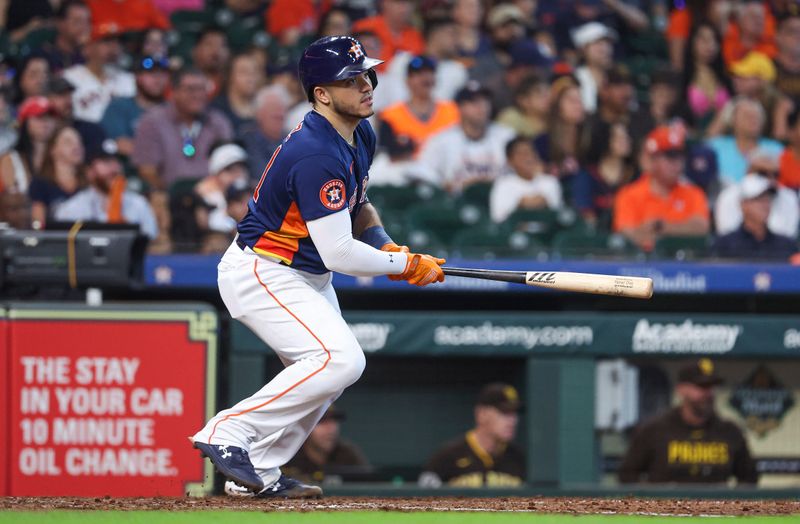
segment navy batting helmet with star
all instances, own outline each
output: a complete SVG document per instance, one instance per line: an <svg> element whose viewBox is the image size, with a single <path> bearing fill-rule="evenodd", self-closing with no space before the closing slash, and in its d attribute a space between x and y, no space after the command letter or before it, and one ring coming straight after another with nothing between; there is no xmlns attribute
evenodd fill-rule
<svg viewBox="0 0 800 524"><path fill-rule="evenodd" d="M361 43L355 38L348 36L328 36L320 39L310 44L304 51L299 62L299 77L304 90L308 97L309 101L313 102L313 91L314 87L354 77L367 72L371 81L373 89L377 86L377 77L373 69L384 61L368 57Z"/></svg>

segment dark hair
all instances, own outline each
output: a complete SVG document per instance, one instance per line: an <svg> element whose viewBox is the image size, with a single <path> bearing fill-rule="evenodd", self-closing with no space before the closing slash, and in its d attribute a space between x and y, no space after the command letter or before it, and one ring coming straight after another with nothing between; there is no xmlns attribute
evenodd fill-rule
<svg viewBox="0 0 800 524"><path fill-rule="evenodd" d="M186 76L199 76L205 78L205 75L199 69L189 66L183 67L174 71L171 76L171 81L173 88L177 87Z"/></svg>
<svg viewBox="0 0 800 524"><path fill-rule="evenodd" d="M608 123L603 121L599 121L591 128L590 137L583 158L584 162L588 165L598 165L602 159L610 153L613 130L616 126L620 126L625 129L630 134L625 125L620 123ZM626 160L630 160L633 154L632 152Z"/></svg>
<svg viewBox="0 0 800 524"><path fill-rule="evenodd" d="M19 129L17 141L13 149L18 153L30 174L34 173L33 154L34 144L29 129L29 123L30 119L26 119L22 124Z"/></svg>
<svg viewBox="0 0 800 524"><path fill-rule="evenodd" d="M424 24L423 33L425 40L428 40L430 34L441 28L446 26L456 24L453 18L449 16L437 16L427 19Z"/></svg>
<svg viewBox="0 0 800 524"><path fill-rule="evenodd" d="M225 66L225 71L223 79L223 83L221 91L227 94L230 86L232 73L233 73L235 63L239 60L248 58L254 61L256 61L255 57L253 57L251 50L247 50L236 53L230 57Z"/></svg>
<svg viewBox="0 0 800 524"><path fill-rule="evenodd" d="M800 122L800 108L796 107L789 115L787 119L787 122L789 129L794 129Z"/></svg>
<svg viewBox="0 0 800 524"><path fill-rule="evenodd" d="M206 37L213 34L218 34L222 35L227 44L228 38L227 33L222 27L215 25L207 25L201 29L198 33L194 43L195 47L198 44Z"/></svg>
<svg viewBox="0 0 800 524"><path fill-rule="evenodd" d="M521 135L517 135L511 140L506 144L505 150L505 154L507 159L511 157L518 146L522 144L529 144L536 155L536 149L531 139L527 137Z"/></svg>
<svg viewBox="0 0 800 524"><path fill-rule="evenodd" d="M528 95L537 88L543 86L549 87L549 82L544 77L536 75L530 75L523 78L523 79L514 91L513 96L515 103L518 99Z"/></svg>
<svg viewBox="0 0 800 524"><path fill-rule="evenodd" d="M576 89L580 90L580 87L576 79L570 75L563 76L556 80L551 85L551 103L550 112L548 116L548 149L547 153L549 162L560 163L567 157L568 153L564 143L563 136L566 126L561 119L560 110L561 102L565 95L569 90ZM577 157L581 151L585 127L585 120L577 126L575 150L570 153Z"/></svg>
<svg viewBox="0 0 800 524"><path fill-rule="evenodd" d="M719 46L719 51L716 57L710 65L713 74L718 83L732 93L732 89L729 78L726 72L722 55L722 39L720 34L714 25L707 21L703 20L694 24L690 33L684 53L684 74L683 78L681 96L685 97L688 89L694 77L696 62L694 55L694 40L701 29L706 28L711 30Z"/></svg>
<svg viewBox="0 0 800 524"><path fill-rule="evenodd" d="M89 9L88 5L82 0L63 0L57 9L54 14L57 20L64 20L68 15L69 10L73 7L77 7L82 8Z"/></svg>
<svg viewBox="0 0 800 524"><path fill-rule="evenodd" d="M352 22L352 18L347 10L337 7L333 7L325 12L320 19L318 26L316 35L315 40L323 37L322 31L332 16L337 13L345 15L348 19L349 22Z"/></svg>
<svg viewBox="0 0 800 524"><path fill-rule="evenodd" d="M67 130L71 129L80 137L77 131L74 127L67 125L57 127L46 144L45 154L40 174L40 177L56 185L55 174L55 163L52 155L52 151L56 144L60 135ZM78 185L82 187L84 182L83 175L83 166L79 165L76 170L76 175L78 179Z"/></svg>
<svg viewBox="0 0 800 524"><path fill-rule="evenodd" d="M20 62L16 70L13 80L13 94L12 103L15 105L19 105L28 95L22 92L21 85L22 78L25 72L34 60L43 60L48 66L48 72L50 69L50 65L46 57L39 54L34 54L26 57Z"/></svg>

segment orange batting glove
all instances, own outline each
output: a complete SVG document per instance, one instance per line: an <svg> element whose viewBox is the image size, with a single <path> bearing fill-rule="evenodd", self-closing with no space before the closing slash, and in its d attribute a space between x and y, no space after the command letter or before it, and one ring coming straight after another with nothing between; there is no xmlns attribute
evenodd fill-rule
<svg viewBox="0 0 800 524"><path fill-rule="evenodd" d="M444 273L440 266L445 263L445 259L438 258L425 254L417 254L407 253L408 261L404 272L399 276L401 280L405 280L414 285L422 287L435 282L443 282L445 277Z"/></svg>
<svg viewBox="0 0 800 524"><path fill-rule="evenodd" d="M410 249L406 246L400 246L392 242L390 242L381 247L381 251L392 252L399 252L408 253ZM398 281L403 280L400 275L387 275L390 280L394 281Z"/></svg>

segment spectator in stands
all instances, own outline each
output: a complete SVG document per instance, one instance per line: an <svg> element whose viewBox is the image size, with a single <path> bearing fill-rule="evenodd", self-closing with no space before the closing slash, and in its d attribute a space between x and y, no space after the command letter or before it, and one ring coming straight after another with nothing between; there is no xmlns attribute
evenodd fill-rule
<svg viewBox="0 0 800 524"><path fill-rule="evenodd" d="M666 125L678 115L679 109L679 102L682 98L681 94L681 75L670 68L659 68L653 72L648 90L647 101L639 104L638 109L631 115L629 125L630 133L636 143L642 141L649 131L661 125Z"/></svg>
<svg viewBox="0 0 800 524"><path fill-rule="evenodd" d="M42 57L33 55L24 60L18 69L14 78L15 100L17 104L29 97L40 96L45 95L50 76L50 72L48 63L46 59Z"/></svg>
<svg viewBox="0 0 800 524"><path fill-rule="evenodd" d="M264 13L265 24L267 33L273 36L281 47L288 48L301 47L304 42L308 42L315 33L318 26L318 14L322 6L310 0L274 0L269 2L269 6Z"/></svg>
<svg viewBox="0 0 800 524"><path fill-rule="evenodd" d="M491 46L488 52L483 53L475 58L475 62L469 71L470 78L480 82L495 94L495 100L500 96L498 92L503 86L505 70L512 64L512 50L517 43L524 41L526 32L524 19L521 11L515 6L511 4L500 4L491 9L487 17L487 26L489 31Z"/></svg>
<svg viewBox="0 0 800 524"><path fill-rule="evenodd" d="M76 130L70 127L61 127L55 131L48 143L40 175L33 177L28 192L31 203L31 213L32 223L35 228L44 228L46 224L55 214L62 204L81 189L84 183L82 170L84 161L84 150L80 136Z"/></svg>
<svg viewBox="0 0 800 524"><path fill-rule="evenodd" d="M287 134L284 128L291 98L281 84L272 84L261 89L256 96L256 118L257 128L246 131L241 138L247 152L249 173L251 182L256 183L260 178L268 161ZM298 124L300 119L294 125Z"/></svg>
<svg viewBox="0 0 800 524"><path fill-rule="evenodd" d="M527 77L534 75L549 76L553 65L553 60L542 52L540 46L527 39L522 39L512 44L510 51L510 62L499 75L487 80L486 85L493 93L494 97L493 103L496 110L503 110L512 105L515 91Z"/></svg>
<svg viewBox="0 0 800 524"><path fill-rule="evenodd" d="M761 104L765 111L766 120L764 126L764 132L770 134L773 130L773 125L776 108L779 97L773 85L776 77L776 70L772 61L764 54L757 52L751 52L742 59L734 63L730 67L735 95L755 99ZM729 101L706 130L706 136L711 137L724 134L731 123L733 108L733 102ZM785 126L786 115L780 115L781 124Z"/></svg>
<svg viewBox="0 0 800 524"><path fill-rule="evenodd" d="M470 68L474 65L476 58L491 51L491 42L487 35L482 31L484 8L480 0L455 0L452 9L452 14L456 27L457 53L465 67Z"/></svg>
<svg viewBox="0 0 800 524"><path fill-rule="evenodd" d="M800 13L795 13L780 19L777 36L778 53L775 59L777 74L776 86L779 91L793 101L796 107L800 107Z"/></svg>
<svg viewBox="0 0 800 524"><path fill-rule="evenodd" d="M157 58L168 58L169 52L167 38L167 34L165 30L157 28L150 28L143 33L138 49L138 56L149 56Z"/></svg>
<svg viewBox="0 0 800 524"><path fill-rule="evenodd" d="M775 40L776 26L775 19L770 12L769 4L762 0L743 0L736 11L736 15L727 29L723 43L723 55L725 62L728 66L743 58L751 51L758 51L772 58L776 56L777 52Z"/></svg>
<svg viewBox="0 0 800 524"><path fill-rule="evenodd" d="M336 7L332 7L320 18L318 33L317 31L316 39L322 38L328 36L346 35L351 34L352 20L347 10Z"/></svg>
<svg viewBox="0 0 800 524"><path fill-rule="evenodd" d="M202 11L205 7L205 0L153 0L153 3L158 10L165 16L169 17L174 11Z"/></svg>
<svg viewBox="0 0 800 524"><path fill-rule="evenodd" d="M564 5L557 16L553 28L553 34L557 46L564 58L571 62L574 61L573 41L570 36L580 27L590 23L599 23L611 29L616 34L629 28L636 32L647 28L649 24L647 17L639 7L641 2L625 0L576 0ZM576 43L575 48L579 47Z"/></svg>
<svg viewBox="0 0 800 524"><path fill-rule="evenodd" d="M681 92L684 102L687 106L685 111L690 125L702 134L707 126L724 107L731 97L732 89L721 54L720 36L715 27L709 22L700 22L693 28L688 36L689 45L685 49L685 57L681 60L685 65Z"/></svg>
<svg viewBox="0 0 800 524"><path fill-rule="evenodd" d="M436 175L428 165L415 158L415 145L412 139L405 135L389 134L381 143L381 151L376 155L371 167L369 183L370 187L377 186L407 186L418 183L437 184Z"/></svg>
<svg viewBox="0 0 800 524"><path fill-rule="evenodd" d="M158 235L157 222L153 211L145 198L137 193L126 189L126 181L121 162L112 154L101 150L88 160L86 175L88 187L80 191L66 201L56 210L55 218L60 221L89 221L113 224L138 224L142 233L152 239Z"/></svg>
<svg viewBox="0 0 800 524"><path fill-rule="evenodd" d="M505 146L513 137L513 131L491 121L491 93L475 81L469 81L456 96L460 117L460 124L437 134L430 138L420 153L420 160L436 173L437 183L450 193L458 193L471 184L479 182L490 182L500 175L505 165Z"/></svg>
<svg viewBox="0 0 800 524"><path fill-rule="evenodd" d="M56 122L54 118L54 110L46 97L34 97L24 101L19 108L17 119L20 128L18 141L13 150L0 158L0 184L5 192L27 193L32 179L41 172L48 142L52 136L56 126Z"/></svg>
<svg viewBox="0 0 800 524"><path fill-rule="evenodd" d="M168 29L170 25L168 19L155 6L152 0L114 0L110 2L106 0L86 0L92 12L92 26L95 31L105 27L114 27L119 32L125 32L142 31L153 27L161 29Z"/></svg>
<svg viewBox="0 0 800 524"><path fill-rule="evenodd" d="M418 482L423 487L437 488L443 485L462 487L504 487L523 485L526 473L524 451L513 443L518 423L521 405L517 391L513 386L501 383L491 383L481 389L474 409L475 427L456 439L447 443L430 458L424 467Z"/></svg>
<svg viewBox="0 0 800 524"><path fill-rule="evenodd" d="M772 155L760 154L753 157L748 167L748 173L755 173L764 178L769 180L774 191L769 215L768 226L773 233L791 238L797 238L800 224L800 203L796 192L779 184L778 179L779 160ZM745 176L740 183L731 185L722 190L716 199L714 209L715 229L718 236L726 235L737 230L742 225L741 201L744 188L743 183L749 177Z"/></svg>
<svg viewBox="0 0 800 524"><path fill-rule="evenodd" d="M117 97L112 99L102 118L100 123L108 138L115 141L117 152L127 159L133 152L135 130L140 119L146 111L156 106L164 101L167 88L169 84L169 64L167 59L150 56L144 56L135 60L133 67L135 72L136 88L136 94L132 97Z"/></svg>
<svg viewBox="0 0 800 524"><path fill-rule="evenodd" d="M209 213L208 226L210 231L230 234L235 232L237 223L228 215L226 195L231 188L238 189L244 189L248 185L247 152L237 144L229 143L218 146L214 149L209 159L209 175L198 182L194 189L195 193L211 208Z"/></svg>
<svg viewBox="0 0 800 524"><path fill-rule="evenodd" d="M626 125L630 123L633 108L635 104L635 92L632 78L626 67L620 64L611 68L607 73L605 82L599 89L597 110L589 119L587 123L590 133L595 125L602 122L608 124L621 123Z"/></svg>
<svg viewBox="0 0 800 524"><path fill-rule="evenodd" d="M407 64L406 84L410 95L408 101L399 102L388 107L379 113L381 142L390 134L405 135L412 139L418 152L431 136L452 126L457 124L459 120L459 108L454 102L445 100L436 100L433 95L435 85L437 63L428 56L416 56Z"/></svg>
<svg viewBox="0 0 800 524"><path fill-rule="evenodd" d="M706 235L709 230L709 212L707 199L702 190L682 178L685 160L685 131L681 125L675 125L656 128L648 137L645 146L649 168L639 179L621 188L616 195L613 216L613 228L645 251L652 250L657 240L664 236L695 236Z"/></svg>
<svg viewBox="0 0 800 524"><path fill-rule="evenodd" d="M448 18L429 19L426 23L424 33L426 46L424 55L436 63L435 82L433 90L433 97L438 100L452 100L457 92L467 80L468 76L466 69L462 63L456 60L456 26L452 19ZM406 78L409 64L415 56L410 53L401 50L395 55L381 79L381 89L375 91L379 97L378 110L398 102L406 101L409 97L409 90L406 84Z"/></svg>
<svg viewBox="0 0 800 524"><path fill-rule="evenodd" d="M766 114L762 105L756 100L744 97L737 97L732 103L732 134L727 136L719 136L711 139L706 143L715 151L720 169L720 179L723 185L736 183L742 179L746 172L749 159L759 153L765 153L779 158L784 148L779 142L762 136L763 131L766 120Z"/></svg>
<svg viewBox="0 0 800 524"><path fill-rule="evenodd" d="M597 107L599 90L606 82L607 75L613 64L613 42L617 40L617 35L607 27L597 22L591 22L577 28L571 35L576 48L580 51L583 64L575 70L575 76L580 84L582 101L585 110L589 113L594 113Z"/></svg>
<svg viewBox="0 0 800 524"><path fill-rule="evenodd" d="M73 127L81 136L81 140L88 157L101 149L107 137L103 128L97 123L75 118L73 111L73 95L75 88L69 81L60 76L54 76L49 83L47 97L61 125Z"/></svg>
<svg viewBox="0 0 800 524"><path fill-rule="evenodd" d="M591 143L585 157L586 169L580 171L574 180L573 191L574 204L584 221L592 227L610 228L615 196L620 188L631 181L634 173L633 158L633 140L625 125L620 123L612 124L603 123L596 128L591 138Z"/></svg>
<svg viewBox="0 0 800 524"><path fill-rule="evenodd" d="M531 75L524 79L515 90L513 97L513 106L504 109L497 118L498 122L512 129L519 135L533 139L547 131L547 117L551 102L549 82L541 75Z"/></svg>
<svg viewBox="0 0 800 524"><path fill-rule="evenodd" d="M652 483L727 483L731 477L735 477L738 484L755 484L758 480L758 473L742 431L733 423L719 418L714 409L714 388L724 381L715 373L713 363L708 359L704 358L686 365L679 370L675 393L680 402L678 406L643 423L634 434L618 473L620 482L627 483L643 482Z"/></svg>
<svg viewBox="0 0 800 524"><path fill-rule="evenodd" d="M230 51L226 33L222 28L215 26L210 26L203 29L198 36L191 53L193 67L204 74L210 83L212 97L218 94L224 82L225 69L230 56Z"/></svg>
<svg viewBox="0 0 800 524"><path fill-rule="evenodd" d="M174 73L172 83L173 89L171 102L150 109L140 120L134 138L134 149L131 160L138 169L140 177L152 188L158 190L166 189L171 183L182 178L199 179L208 173L208 159L212 143L232 140L233 132L230 124L222 114L208 106L209 86L207 76L195 69L183 69Z"/></svg>
<svg viewBox="0 0 800 524"><path fill-rule="evenodd" d="M515 210L558 209L562 204L562 193L558 179L543 172L544 165L535 150L531 141L525 137L515 137L506 146L506 155L509 171L495 180L492 186L489 202L491 220L496 223L503 223Z"/></svg>
<svg viewBox="0 0 800 524"><path fill-rule="evenodd" d="M800 191L800 106L793 111L788 120L789 134L788 132L789 143L780 157L779 176L779 181L782 185L795 191Z"/></svg>
<svg viewBox="0 0 800 524"><path fill-rule="evenodd" d="M728 258L744 258L770 259L786 261L799 250L796 238L777 234L768 226L777 192L777 188L771 179L755 173L746 175L739 185L739 191L742 221L738 229L725 235L720 236L715 240L712 251L716 256Z"/></svg>
<svg viewBox="0 0 800 524"><path fill-rule="evenodd" d="M407 51L415 56L424 53L425 43L423 37L412 25L412 17L414 13L414 4L409 0L381 0L380 5L380 15L359 20L353 24L353 32L372 32L381 40L380 54L376 55L374 51L370 49L370 55L386 61L391 60L398 51Z"/></svg>
<svg viewBox="0 0 800 524"><path fill-rule="evenodd" d="M5 30L8 33L10 42L19 42L23 40L31 33L47 27L52 19L53 13L53 5L47 0L26 0L24 1L18 1L4 2L0 7L4 12L2 17Z"/></svg>
<svg viewBox="0 0 800 524"><path fill-rule="evenodd" d="M74 86L73 101L73 111L75 118L95 123L99 123L112 97L131 97L135 95L136 85L132 74L118 68L115 64L119 51L119 32L114 28L102 26L93 29L91 40L84 48L85 64L75 65L64 70L63 77Z"/></svg>
<svg viewBox="0 0 800 524"><path fill-rule="evenodd" d="M546 171L562 179L568 178L577 174L581 167L578 160L582 152L586 115L582 101L579 87L573 77L563 76L554 81L551 87L551 101L548 119L548 132L539 136L534 142L540 156L547 166Z"/></svg>
<svg viewBox="0 0 800 524"><path fill-rule="evenodd" d="M53 73L59 73L65 69L84 62L82 47L88 43L91 35L91 12L83 0L64 0L56 11L55 16L56 37L53 43L44 42L38 54L46 58Z"/></svg>
<svg viewBox="0 0 800 524"><path fill-rule="evenodd" d="M341 437L341 424L346 418L345 413L332 404L312 431L308 438L296 455L282 469L288 475L308 482L325 483L339 483L350 474L366 473L372 470L363 452L356 446Z"/></svg>
<svg viewBox="0 0 800 524"><path fill-rule="evenodd" d="M264 85L264 76L258 68L258 64L253 55L248 53L234 55L228 64L225 82L222 91L211 103L211 107L215 108L225 115L233 126L235 133L239 137L256 126L255 118L256 108L255 100L258 90Z"/></svg>
<svg viewBox="0 0 800 524"><path fill-rule="evenodd" d="M687 0L683 6L677 6L671 11L666 32L669 49L670 63L675 70L685 70L687 51L687 42L691 42L690 35L692 30L702 25L705 21L709 22L718 35L724 33L728 27L730 12L730 0ZM721 38L717 38L717 42L721 45Z"/></svg>

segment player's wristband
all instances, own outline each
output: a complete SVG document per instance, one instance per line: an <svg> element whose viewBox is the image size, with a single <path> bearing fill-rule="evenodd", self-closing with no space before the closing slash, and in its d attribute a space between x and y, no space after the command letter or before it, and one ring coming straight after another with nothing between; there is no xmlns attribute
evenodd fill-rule
<svg viewBox="0 0 800 524"><path fill-rule="evenodd" d="M381 249L385 245L389 243L393 243L393 241L386 232L382 226L375 226L368 228L361 233L359 240L377 249Z"/></svg>

